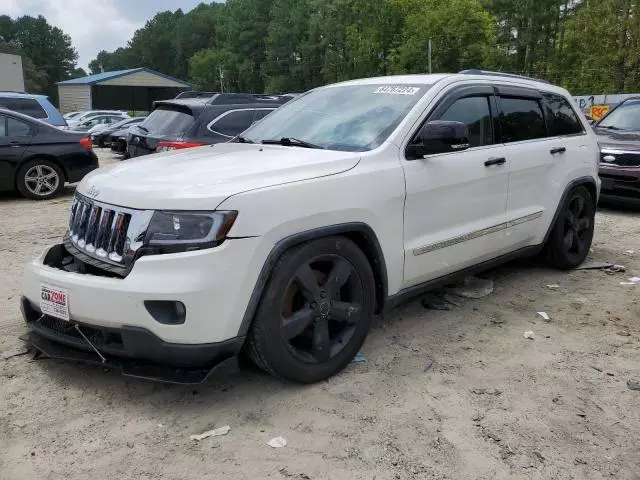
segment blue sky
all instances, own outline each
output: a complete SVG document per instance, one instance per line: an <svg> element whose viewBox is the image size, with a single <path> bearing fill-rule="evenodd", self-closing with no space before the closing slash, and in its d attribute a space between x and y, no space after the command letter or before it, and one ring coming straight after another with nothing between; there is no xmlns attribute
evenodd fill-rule
<svg viewBox="0 0 640 480"><path fill-rule="evenodd" d="M102 49L111 51L126 44L136 30L144 25L146 21L160 11L182 9L185 13L200 3L212 3L199 0L0 0L0 15L6 14L12 17L27 15L43 15L49 23L60 28L71 37L73 44L79 55L78 63L80 67L87 69L87 65Z"/></svg>

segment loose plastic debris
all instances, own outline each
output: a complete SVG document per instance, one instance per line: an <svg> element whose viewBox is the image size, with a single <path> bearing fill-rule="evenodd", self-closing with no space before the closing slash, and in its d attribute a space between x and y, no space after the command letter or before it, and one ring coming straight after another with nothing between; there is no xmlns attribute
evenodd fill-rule
<svg viewBox="0 0 640 480"><path fill-rule="evenodd" d="M614 266L614 264L610 262L601 262L595 261L597 262L592 262L580 265L579 267L576 267L576 270L602 269L606 269L610 268Z"/></svg>
<svg viewBox="0 0 640 480"><path fill-rule="evenodd" d="M630 390L639 391L640 391L640 381L635 381L629 380L628 382L627 380L627 385Z"/></svg>
<svg viewBox="0 0 640 480"><path fill-rule="evenodd" d="M526 331L523 336L524 336L525 340L526 339L534 340L535 339L535 335L533 331Z"/></svg>
<svg viewBox="0 0 640 480"><path fill-rule="evenodd" d="M636 276L629 278L629 281L635 283L640 283L640 277Z"/></svg>
<svg viewBox="0 0 640 480"><path fill-rule="evenodd" d="M609 273L619 273L624 272L626 271L626 267L622 265L618 265L616 264L606 270L608 274Z"/></svg>
<svg viewBox="0 0 640 480"><path fill-rule="evenodd" d="M549 315L545 312L538 312L536 313L546 321L550 321L550 319Z"/></svg>
<svg viewBox="0 0 640 480"><path fill-rule="evenodd" d="M455 286L447 288L447 291L456 295L467 298L478 299L487 296L493 292L494 285L493 281L472 276L467 276L464 280Z"/></svg>
<svg viewBox="0 0 640 480"><path fill-rule="evenodd" d="M190 438L192 440L199 441L209 437L226 435L230 431L231 427L228 425L211 430L210 430L197 435L191 435Z"/></svg>
<svg viewBox="0 0 640 480"><path fill-rule="evenodd" d="M288 444L287 443L286 439L280 436L279 437L275 437L270 440L267 443L267 445L273 448L280 448L284 447Z"/></svg>
<svg viewBox="0 0 640 480"><path fill-rule="evenodd" d="M556 284L550 284L545 286L548 288L551 289L556 289L560 288L560 285Z"/></svg>
<svg viewBox="0 0 640 480"><path fill-rule="evenodd" d="M622 253L625 255L630 256L634 254L636 252L633 250L627 250Z"/></svg>
<svg viewBox="0 0 640 480"><path fill-rule="evenodd" d="M367 361L366 357L360 352L358 352L354 357L352 360L353 363L366 363Z"/></svg>

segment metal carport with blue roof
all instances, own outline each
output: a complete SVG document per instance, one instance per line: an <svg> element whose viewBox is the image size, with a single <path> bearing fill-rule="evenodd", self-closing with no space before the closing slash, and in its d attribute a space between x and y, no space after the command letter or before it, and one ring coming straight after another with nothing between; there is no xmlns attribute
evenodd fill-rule
<svg viewBox="0 0 640 480"><path fill-rule="evenodd" d="M58 82L59 103L60 111L65 112L82 110L103 109L123 110L137 112L150 112L154 101L173 98L180 92L191 88L190 84L186 82L147 68L135 68L126 70L104 72L79 78Z"/></svg>

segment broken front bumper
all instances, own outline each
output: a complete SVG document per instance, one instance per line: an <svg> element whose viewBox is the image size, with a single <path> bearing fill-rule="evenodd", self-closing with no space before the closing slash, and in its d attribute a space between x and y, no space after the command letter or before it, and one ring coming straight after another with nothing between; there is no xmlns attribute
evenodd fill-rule
<svg viewBox="0 0 640 480"><path fill-rule="evenodd" d="M228 374L237 369L237 356L241 349L245 338L239 337L222 342L206 344L178 344L165 342L146 329L136 327L109 328L84 325L80 323L63 321L41 313L29 300L23 297L21 301L21 309L29 331L21 339L48 357L100 365L118 370L124 375L139 378L178 384L192 384L201 383L213 375Z"/></svg>

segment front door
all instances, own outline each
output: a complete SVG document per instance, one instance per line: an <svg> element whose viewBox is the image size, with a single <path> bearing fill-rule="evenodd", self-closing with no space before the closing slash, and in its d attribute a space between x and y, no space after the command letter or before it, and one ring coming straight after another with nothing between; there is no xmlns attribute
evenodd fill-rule
<svg viewBox="0 0 640 480"><path fill-rule="evenodd" d="M502 145L495 143L495 101L492 88L487 86L466 86L446 93L426 120L440 120L459 121L467 125L470 133L470 148L465 151L426 156L417 160L403 160L406 182L405 225L405 253L404 288L409 287L462 269L500 255L505 249L504 234L508 188L508 159L504 158Z"/></svg>

